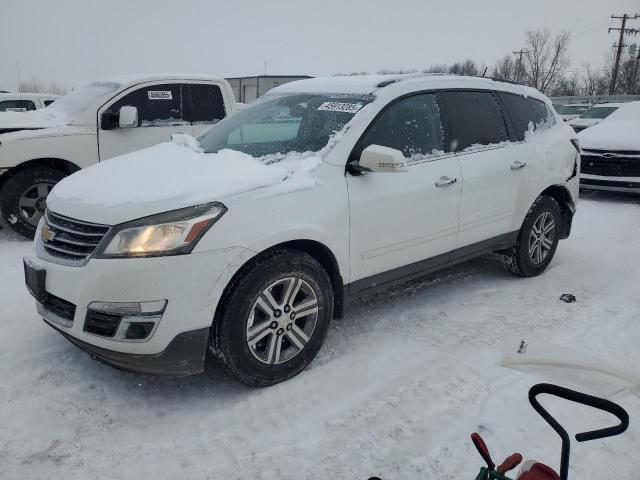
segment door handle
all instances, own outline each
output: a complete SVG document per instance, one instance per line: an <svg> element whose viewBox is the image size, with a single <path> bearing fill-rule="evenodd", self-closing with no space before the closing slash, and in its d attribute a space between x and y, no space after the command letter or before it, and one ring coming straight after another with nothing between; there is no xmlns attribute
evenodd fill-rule
<svg viewBox="0 0 640 480"><path fill-rule="evenodd" d="M511 164L510 168L512 169L510 170L518 170L524 168L527 164L526 162L518 160Z"/></svg>
<svg viewBox="0 0 640 480"><path fill-rule="evenodd" d="M441 176L439 180L435 182L435 186L438 187L446 187L451 185L457 182L457 178L453 178L446 176Z"/></svg>

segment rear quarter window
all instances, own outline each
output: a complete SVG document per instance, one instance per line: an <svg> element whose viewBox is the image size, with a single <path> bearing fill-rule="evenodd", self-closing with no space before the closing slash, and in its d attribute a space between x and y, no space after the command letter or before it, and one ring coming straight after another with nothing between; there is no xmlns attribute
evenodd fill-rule
<svg viewBox="0 0 640 480"><path fill-rule="evenodd" d="M226 114L223 96L220 87L216 85L206 84L187 84L189 103L190 107L185 119L196 124L200 124L215 123L225 118Z"/></svg>
<svg viewBox="0 0 640 480"><path fill-rule="evenodd" d="M36 110L36 107L34 102L30 100L9 100L5 101L0 101L0 112L20 112Z"/></svg>
<svg viewBox="0 0 640 480"><path fill-rule="evenodd" d="M550 126L555 124L555 119L548 106L543 102L537 99L529 97L526 98L516 94L500 92L499 96L506 108L514 126L515 130L516 140L523 141L525 137L525 133L529 130L530 126L535 130L544 126Z"/></svg>

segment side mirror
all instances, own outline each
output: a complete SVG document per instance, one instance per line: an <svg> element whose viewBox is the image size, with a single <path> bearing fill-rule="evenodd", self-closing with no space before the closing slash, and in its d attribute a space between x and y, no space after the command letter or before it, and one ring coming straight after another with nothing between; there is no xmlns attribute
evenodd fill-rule
<svg viewBox="0 0 640 480"><path fill-rule="evenodd" d="M118 127L123 128L130 128L138 126L138 112L136 107L132 106L122 106L119 111Z"/></svg>
<svg viewBox="0 0 640 480"><path fill-rule="evenodd" d="M404 155L401 151L391 148L378 145L371 145L363 150L358 164L360 171L381 172L403 172L407 171L406 162Z"/></svg>

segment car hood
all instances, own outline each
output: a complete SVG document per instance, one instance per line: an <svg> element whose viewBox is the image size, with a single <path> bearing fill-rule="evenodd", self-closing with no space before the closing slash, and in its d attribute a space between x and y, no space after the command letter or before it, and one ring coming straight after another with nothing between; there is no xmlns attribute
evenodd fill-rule
<svg viewBox="0 0 640 480"><path fill-rule="evenodd" d="M185 207L216 201L223 201L227 198L259 188L270 188L273 194L280 194L302 188L310 188L317 183L312 171L321 163L318 154L308 153L304 154L294 153L257 159L241 152L226 149L216 153L203 153L192 145L181 145L174 142L167 142L149 148L114 158L75 173L58 183L47 199L47 207L54 212L76 219L109 225L113 225L151 215Z"/></svg>
<svg viewBox="0 0 640 480"><path fill-rule="evenodd" d="M580 141L581 148L590 149L619 150L633 150L640 151L640 121L611 121L614 119L607 119L592 127L586 129L577 134Z"/></svg>
<svg viewBox="0 0 640 480"><path fill-rule="evenodd" d="M64 125L62 126L40 127L34 126L8 127L0 126L0 142L4 142L18 140L27 140L41 138L62 136L96 134L96 126Z"/></svg>
<svg viewBox="0 0 640 480"><path fill-rule="evenodd" d="M571 126L584 127L590 127L595 125L601 122L603 120L601 119L588 119L576 118L576 119L568 121L567 123Z"/></svg>

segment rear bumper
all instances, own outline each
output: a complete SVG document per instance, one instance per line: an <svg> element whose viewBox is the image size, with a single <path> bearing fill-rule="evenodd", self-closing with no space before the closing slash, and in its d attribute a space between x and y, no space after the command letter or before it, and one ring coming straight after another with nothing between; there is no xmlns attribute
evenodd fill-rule
<svg viewBox="0 0 640 480"><path fill-rule="evenodd" d="M44 321L77 347L86 352L94 359L120 370L144 374L170 376L186 376L203 372L206 350L209 338L209 329L205 328L182 333L176 336L162 352L155 354L137 354L120 352L99 347L80 340L64 332L44 319Z"/></svg>

